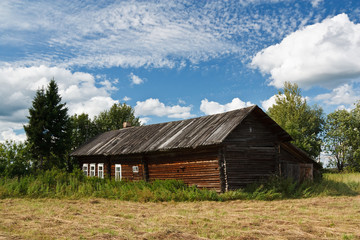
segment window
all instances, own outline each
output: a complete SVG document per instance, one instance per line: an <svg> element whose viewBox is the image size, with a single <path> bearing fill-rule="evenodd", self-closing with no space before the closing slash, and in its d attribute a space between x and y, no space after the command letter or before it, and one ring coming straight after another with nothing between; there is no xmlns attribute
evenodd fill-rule
<svg viewBox="0 0 360 240"><path fill-rule="evenodd" d="M104 164L103 163L99 163L98 166L98 177L100 178L104 178Z"/></svg>
<svg viewBox="0 0 360 240"><path fill-rule="evenodd" d="M139 171L139 170L138 166L134 166L132 167L133 173L138 173Z"/></svg>
<svg viewBox="0 0 360 240"><path fill-rule="evenodd" d="M119 180L120 181L122 177L121 172L121 164L115 164L115 180Z"/></svg>
<svg viewBox="0 0 360 240"><path fill-rule="evenodd" d="M83 167L82 167L84 175L87 176L88 176L88 164L83 164Z"/></svg>
<svg viewBox="0 0 360 240"><path fill-rule="evenodd" d="M94 177L95 175L95 165L97 164L94 163L92 164L90 164L90 177Z"/></svg>

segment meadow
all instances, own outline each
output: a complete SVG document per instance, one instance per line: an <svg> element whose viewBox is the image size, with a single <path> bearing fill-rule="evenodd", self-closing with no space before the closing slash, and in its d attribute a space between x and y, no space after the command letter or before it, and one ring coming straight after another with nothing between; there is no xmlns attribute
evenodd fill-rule
<svg viewBox="0 0 360 240"><path fill-rule="evenodd" d="M174 201L178 202L189 201L218 201L241 200L275 200L297 198L304 198L320 196L354 196L360 193L360 173L348 173L338 174L330 173L324 174L322 179L312 182L304 182L299 184L288 179L283 179L274 177L267 181L251 185L244 189L219 194L214 191L205 189L199 189L194 186L187 186L183 182L175 180L158 180L150 182L140 181L116 181L107 179L91 178L85 177L79 169L71 173L55 169L34 175L24 176L20 178L0 178L0 199L7 198L50 198L67 199L98 198L111 199L140 202L153 202Z"/></svg>
<svg viewBox="0 0 360 240"><path fill-rule="evenodd" d="M82 179L80 175L62 173L62 178L57 171L51 171L43 175L28 177L26 181L19 179L6 179L2 179L0 190L0 239L360 239L360 173L336 174L325 174L321 181L297 185L289 181L273 179L271 183L254 185L245 190L221 194L186 186L180 182L168 181L159 181L153 184L142 182L138 183L124 182L100 181L96 179ZM39 185L37 189L34 185L34 181ZM108 193L102 193L106 187ZM54 178L49 178L52 173ZM75 184L75 179L80 180Z"/></svg>

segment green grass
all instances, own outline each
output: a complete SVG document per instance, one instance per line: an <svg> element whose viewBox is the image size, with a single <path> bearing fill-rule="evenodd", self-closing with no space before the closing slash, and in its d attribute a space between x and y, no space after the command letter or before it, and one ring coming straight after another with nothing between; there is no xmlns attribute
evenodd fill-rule
<svg viewBox="0 0 360 240"><path fill-rule="evenodd" d="M85 177L79 169L72 173L68 173L58 170L52 170L35 175L26 176L19 178L4 178L0 179L0 198L17 198L21 197L32 198L65 198L69 199L92 198L105 198L139 202L186 201L223 201L241 199L269 200L299 198L305 198L319 196L352 196L360 194L360 173L347 173L341 174L330 173L324 174L323 179L315 182L304 182L300 184L288 179L272 178L264 183L259 183L251 185L244 189L218 194L214 191L205 189L199 189L194 186L186 186L182 181L170 180L156 180L152 182L138 181L134 182L128 181L116 181L107 179L91 178Z"/></svg>
<svg viewBox="0 0 360 240"><path fill-rule="evenodd" d="M359 183L360 185L360 173L327 173L325 174L324 175L324 179L331 180L339 182L348 183Z"/></svg>

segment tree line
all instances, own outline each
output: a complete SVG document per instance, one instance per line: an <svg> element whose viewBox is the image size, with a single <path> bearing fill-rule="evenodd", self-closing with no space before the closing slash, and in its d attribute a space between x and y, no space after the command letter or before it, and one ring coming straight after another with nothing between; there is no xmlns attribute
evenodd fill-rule
<svg viewBox="0 0 360 240"><path fill-rule="evenodd" d="M85 113L78 115L69 116L66 104L61 101L61 97L58 92L58 87L54 79L52 79L46 89L42 88L37 91L35 96L29 109L28 123L24 127L27 138L25 143L8 142L0 143L0 175L12 177L19 176L38 171L50 170L54 168L65 169L70 172L76 166L76 162L69 156L69 153L95 136L101 133L112 130L123 128L122 122L130 122L132 126L140 126L139 118L135 117L133 109L124 103L116 103L108 110L103 111L92 119Z"/></svg>
<svg viewBox="0 0 360 240"><path fill-rule="evenodd" d="M293 143L314 159L319 159L321 151L328 160L329 166L334 167L339 171L347 170L360 172L360 101L354 104L354 108L351 110L339 109L325 116L322 109L316 105L312 106L308 104L306 98L301 97L301 91L297 84L293 84L286 82L283 90L276 95L276 101L274 105L268 109L269 116L277 122L283 129L287 131L294 140Z"/></svg>
<svg viewBox="0 0 360 240"><path fill-rule="evenodd" d="M139 118L135 117L133 108L123 103L116 103L109 109L102 112L92 119L86 113L69 116L66 104L61 102L61 97L58 92L58 86L53 78L46 89L43 88L37 91L29 110L28 123L23 127L28 138L25 143L8 142L0 143L0 175L12 177L24 175L29 173L57 168L72 171L76 163L68 154L98 134L108 131L122 128L125 121L130 122L132 126L140 126ZM314 159L318 159L321 152L325 152L329 158L329 164L339 170L360 171L360 100L351 111L343 110L337 110L325 116L321 107L309 105L306 99L301 96L301 90L297 85L286 82L282 91L277 94L275 104L269 108L267 113L293 138L293 143Z"/></svg>

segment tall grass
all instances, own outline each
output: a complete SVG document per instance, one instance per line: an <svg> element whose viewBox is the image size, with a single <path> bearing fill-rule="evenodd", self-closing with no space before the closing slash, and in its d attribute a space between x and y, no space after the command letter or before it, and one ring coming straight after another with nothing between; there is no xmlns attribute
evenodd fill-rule
<svg viewBox="0 0 360 240"><path fill-rule="evenodd" d="M134 182L128 181L116 181L107 179L91 178L85 177L79 169L69 173L58 170L52 170L35 175L31 175L18 178L4 178L0 179L0 198L18 197L37 198L64 198L75 199L92 197L145 202L151 201L155 202L162 201L223 201L239 199L247 199L268 200L294 198L302 198L318 196L326 196L355 195L360 194L360 174L325 174L322 180L315 182L304 182L300 184L288 179L272 178L264 183L259 183L251 185L244 189L218 194L214 191L205 189L199 189L194 186L188 186L181 181L173 180L156 180L152 182L138 181Z"/></svg>
<svg viewBox="0 0 360 240"><path fill-rule="evenodd" d="M213 191L199 189L193 186L188 187L183 182L174 180L165 180L167 181L156 180L152 182L138 181L134 182L128 181L116 181L107 179L91 178L85 177L81 171L76 170L72 173L68 173L57 170L52 170L36 175L31 175L18 178L4 178L0 179L0 198L17 197L42 198L67 198L74 199L90 197L94 197L114 199L134 201L187 201L210 200L219 200L218 194Z"/></svg>

